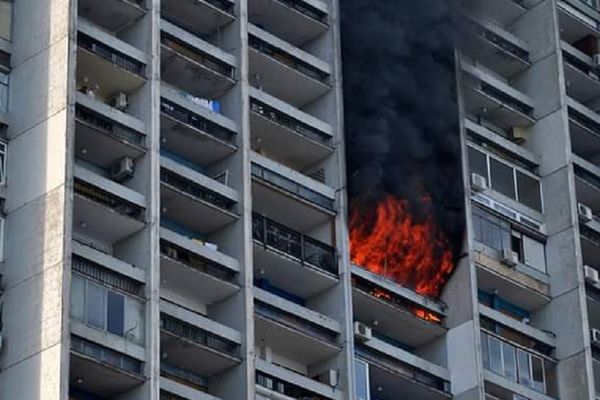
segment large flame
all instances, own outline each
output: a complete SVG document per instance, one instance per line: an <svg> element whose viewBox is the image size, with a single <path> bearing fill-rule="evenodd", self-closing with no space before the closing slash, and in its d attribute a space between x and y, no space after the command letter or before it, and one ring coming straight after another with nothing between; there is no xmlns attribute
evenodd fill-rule
<svg viewBox="0 0 600 400"><path fill-rule="evenodd" d="M453 258L447 241L437 227L431 215L422 222L416 222L407 210L407 201L387 195L376 206L365 213L363 209L353 208L350 218L350 249L352 262L377 274L385 276L425 296L438 298L454 267ZM425 197L424 202L431 201Z"/></svg>

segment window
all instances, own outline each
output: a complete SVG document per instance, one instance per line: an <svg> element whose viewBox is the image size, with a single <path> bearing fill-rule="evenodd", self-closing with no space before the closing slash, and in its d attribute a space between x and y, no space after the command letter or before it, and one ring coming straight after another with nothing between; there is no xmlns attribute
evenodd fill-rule
<svg viewBox="0 0 600 400"><path fill-rule="evenodd" d="M70 313L72 318L93 327L131 340L139 344L143 343L144 317L144 304L140 301L104 286L94 283L74 274L71 285L71 300Z"/></svg>
<svg viewBox="0 0 600 400"><path fill-rule="evenodd" d="M12 0L0 0L0 37L10 42L12 35Z"/></svg>
<svg viewBox="0 0 600 400"><path fill-rule="evenodd" d="M355 391L357 400L370 400L369 385L369 368L368 364L355 358L355 364L354 362L355 370Z"/></svg>
<svg viewBox="0 0 600 400"><path fill-rule="evenodd" d="M534 175L508 163L504 160L494 155L490 154L469 145L468 150L469 167L470 172L478 174L486 178L490 187L494 190L537 211L542 212L542 208L541 185L539 179Z"/></svg>
<svg viewBox="0 0 600 400"><path fill-rule="evenodd" d="M7 149L7 145L6 141L2 140L0 140L0 185L2 185L6 183L6 163Z"/></svg>

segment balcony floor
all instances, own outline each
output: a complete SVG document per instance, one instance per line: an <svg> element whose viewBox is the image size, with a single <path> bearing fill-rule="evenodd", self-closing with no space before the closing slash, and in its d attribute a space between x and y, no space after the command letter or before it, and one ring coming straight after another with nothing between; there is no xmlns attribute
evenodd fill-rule
<svg viewBox="0 0 600 400"><path fill-rule="evenodd" d="M203 376L211 377L233 367L241 361L235 357L201 345L193 342L184 338L180 338L166 331L161 329L160 338L160 343L161 353L166 354L166 361L169 363Z"/></svg>
<svg viewBox="0 0 600 400"><path fill-rule="evenodd" d="M74 194L73 228L74 232L107 244L112 244L123 239L144 228L145 224L144 222L120 213L108 207L93 201L79 194ZM87 226L82 228L82 222Z"/></svg>
<svg viewBox="0 0 600 400"><path fill-rule="evenodd" d="M109 31L114 32L119 32L144 16L147 11L135 3L135 1L125 0L105 0L100 2L96 0L78 0L78 11L79 15L92 22L103 27Z"/></svg>
<svg viewBox="0 0 600 400"><path fill-rule="evenodd" d="M248 11L249 21L255 25L264 26L264 29L294 45L299 46L316 37L322 34L328 30L328 26L323 23L303 14L276 0L248 0Z"/></svg>
<svg viewBox="0 0 600 400"><path fill-rule="evenodd" d="M96 394L103 397L110 398L126 391L130 390L144 382L145 378L97 361L91 357L71 352L70 379L70 386ZM77 383L78 379L81 379L81 383Z"/></svg>
<svg viewBox="0 0 600 400"><path fill-rule="evenodd" d="M267 93L294 106L299 108L311 102L324 95L331 90L331 86L304 74L283 63L252 48L249 48L250 75L253 86L262 88ZM258 75L259 79L255 79Z"/></svg>
<svg viewBox="0 0 600 400"><path fill-rule="evenodd" d="M216 7L204 0L163 0L161 4L162 15L174 23L199 36L203 36L208 35L229 24L235 20L235 17Z"/></svg>
<svg viewBox="0 0 600 400"><path fill-rule="evenodd" d="M198 97L209 99L216 99L222 95L235 84L234 80L210 69L186 56L185 56L165 45L161 45L161 73L162 79L170 84L179 88L185 88L186 91Z"/></svg>

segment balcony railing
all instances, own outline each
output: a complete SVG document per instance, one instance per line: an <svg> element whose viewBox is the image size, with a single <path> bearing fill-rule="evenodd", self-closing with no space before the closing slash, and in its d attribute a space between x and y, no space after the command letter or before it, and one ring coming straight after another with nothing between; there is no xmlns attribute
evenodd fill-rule
<svg viewBox="0 0 600 400"><path fill-rule="evenodd" d="M302 0L275 0L280 3L284 4L293 9L299 12L304 15L324 24L327 24L327 14L321 10L311 6Z"/></svg>
<svg viewBox="0 0 600 400"><path fill-rule="evenodd" d="M134 374L141 375L142 373L142 362L126 355L112 350L78 337L72 335L71 340L71 350L76 353L93 358L100 362Z"/></svg>
<svg viewBox="0 0 600 400"><path fill-rule="evenodd" d="M86 182L76 179L75 178L74 187L74 192L95 202L112 209L119 213L138 220L143 220L144 216L144 208L122 199L110 193L100 189Z"/></svg>
<svg viewBox="0 0 600 400"><path fill-rule="evenodd" d="M275 123L291 130L303 136L321 143L327 146L331 146L331 137L328 135L316 129L261 102L254 99L250 99L250 103L251 111Z"/></svg>
<svg viewBox="0 0 600 400"><path fill-rule="evenodd" d="M204 118L174 103L162 98L161 101L161 112L175 119L180 122L191 126L220 140L227 142L231 142L236 133Z"/></svg>
<svg viewBox="0 0 600 400"><path fill-rule="evenodd" d="M252 176L263 180L285 191L330 210L333 210L333 200L291 180L280 175L257 164L253 163L252 162L251 169Z"/></svg>
<svg viewBox="0 0 600 400"><path fill-rule="evenodd" d="M334 248L290 229L283 225L257 214L253 214L253 220L252 229L254 242L255 241L266 247L270 247L282 252L296 259L302 264L308 264L314 267L335 275L338 275L338 270L336 253Z"/></svg>
<svg viewBox="0 0 600 400"><path fill-rule="evenodd" d="M321 340L329 342L334 342L338 334L321 326L320 326L277 308L268 304L255 300L255 313L262 317L281 324L310 336L318 338Z"/></svg>
<svg viewBox="0 0 600 400"><path fill-rule="evenodd" d="M491 85L485 82L481 82L480 87L481 91L496 99L502 103L510 106L526 115L531 115L533 108L530 106L520 101Z"/></svg>
<svg viewBox="0 0 600 400"><path fill-rule="evenodd" d="M145 135L130 128L126 127L82 106L78 105L76 107L76 119L82 123L89 125L98 130L126 141L139 146L144 146Z"/></svg>
<svg viewBox="0 0 600 400"><path fill-rule="evenodd" d="M196 183L166 169L162 168L160 175L161 182L181 191L195 198L208 203L212 205L228 212L234 212L235 201L219 194Z"/></svg>
<svg viewBox="0 0 600 400"><path fill-rule="evenodd" d="M110 286L118 289L138 297L143 297L143 285L126 276L115 273L94 262L73 253L72 260L72 270Z"/></svg>
<svg viewBox="0 0 600 400"><path fill-rule="evenodd" d="M272 390L285 396L295 399L312 399L321 400L324 398L304 388L259 371L256 371L255 378L256 384L267 389Z"/></svg>
<svg viewBox="0 0 600 400"><path fill-rule="evenodd" d="M160 251L162 255L171 259L179 262L194 269L222 280L229 282L234 283L237 276L237 273L205 259L189 251L162 239L160 241Z"/></svg>
<svg viewBox="0 0 600 400"><path fill-rule="evenodd" d="M144 77L145 71L145 64L119 52L87 35L81 32L78 32L77 41L78 46L85 49L117 66L137 75Z"/></svg>
<svg viewBox="0 0 600 400"><path fill-rule="evenodd" d="M186 339L199 345L205 347L236 357L239 345L226 339L220 337L212 333L165 314L161 314L161 329L175 336Z"/></svg>
<svg viewBox="0 0 600 400"><path fill-rule="evenodd" d="M512 43L500 35L485 27L472 21L472 28L476 34L483 39L492 43L518 58L524 61L529 62L529 52L526 50Z"/></svg>
<svg viewBox="0 0 600 400"><path fill-rule="evenodd" d="M587 128L588 129L600 138L600 124L582 113L581 113L572 107L569 107L568 112L569 110L569 118L573 121Z"/></svg>
<svg viewBox="0 0 600 400"><path fill-rule="evenodd" d="M160 367L160 372L161 376L163 376L191 387L198 390L206 392L208 388L208 379L204 377L192 372L169 364L161 360Z"/></svg>
<svg viewBox="0 0 600 400"><path fill-rule="evenodd" d="M277 61L282 63L291 68L299 72L316 80L326 83L329 76L329 74L316 68L309 64L274 46L253 35L250 35L248 44L252 48L263 54L264 54Z"/></svg>
<svg viewBox="0 0 600 400"><path fill-rule="evenodd" d="M562 51L563 58L567 64L578 70L582 73L594 80L599 81L600 77L597 71L593 66L588 64L584 61L574 56L566 51Z"/></svg>
<svg viewBox="0 0 600 400"><path fill-rule="evenodd" d="M164 32L161 35L161 44L182 55L202 65L208 69L230 79L234 79L235 76L234 71L234 67L193 47L178 39Z"/></svg>

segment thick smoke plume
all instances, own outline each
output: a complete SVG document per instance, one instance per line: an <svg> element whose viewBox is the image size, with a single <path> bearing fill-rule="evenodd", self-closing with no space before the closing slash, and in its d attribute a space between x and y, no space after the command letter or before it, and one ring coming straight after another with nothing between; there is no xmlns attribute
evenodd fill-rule
<svg viewBox="0 0 600 400"><path fill-rule="evenodd" d="M365 212L387 195L405 200L410 213L417 222L433 217L438 227L449 241L455 258L461 249L464 229L463 188L454 53L458 32L452 0L340 0L341 20L345 121L348 170L348 189L352 208L365 208Z"/></svg>

